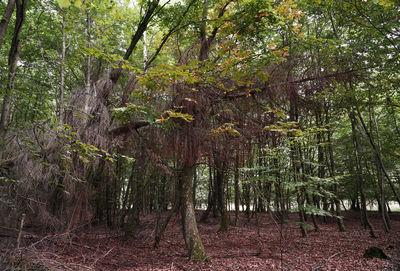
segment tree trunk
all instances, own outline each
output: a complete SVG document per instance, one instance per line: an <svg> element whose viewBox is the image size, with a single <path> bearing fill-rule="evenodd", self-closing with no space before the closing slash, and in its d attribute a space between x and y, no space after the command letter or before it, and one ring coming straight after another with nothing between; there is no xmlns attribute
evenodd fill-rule
<svg viewBox="0 0 400 271"><path fill-rule="evenodd" d="M214 159L216 170L216 178L215 178L217 194L217 204L221 217L220 226L218 230L218 232L223 232L228 231L229 225L229 220L226 208L225 199L225 174L224 170L225 166L225 163L220 160L221 159L220 155L216 149L215 154L215 161Z"/></svg>
<svg viewBox="0 0 400 271"><path fill-rule="evenodd" d="M83 184L80 184L79 194L77 197L74 209L69 222L67 229L68 232L73 230L77 228L78 227L80 223L82 218L87 218L87 212L86 214L87 209L88 197L88 190L87 185Z"/></svg>
<svg viewBox="0 0 400 271"><path fill-rule="evenodd" d="M8 82L7 87L4 94L2 108L2 112L0 122L0 139L2 142L1 146L4 150L5 138L6 132L8 128L11 112L11 100L13 92L14 92L16 75L17 63L19 56L21 48L20 34L25 20L25 16L27 5L28 0L16 0L16 18L13 37L9 53L8 62L9 71Z"/></svg>
<svg viewBox="0 0 400 271"><path fill-rule="evenodd" d="M196 209L196 196L197 180L197 171L195 167L194 171L193 182L193 186L192 197L194 209Z"/></svg>
<svg viewBox="0 0 400 271"><path fill-rule="evenodd" d="M59 120L62 124L63 123L64 109L64 91L65 81L64 77L65 69L64 65L65 60L66 48L66 42L65 23L66 23L64 14L63 14L62 15L62 47L61 51L60 68L60 88L59 99L58 112ZM64 13L65 11L63 8L62 11Z"/></svg>
<svg viewBox="0 0 400 271"><path fill-rule="evenodd" d="M200 219L200 222L205 222L207 219L210 213L214 208L215 210L216 202L216 190L214 186L215 181L213 181L213 176L212 171L213 173L211 166L209 166L209 187L208 198L207 207L205 211L203 213Z"/></svg>
<svg viewBox="0 0 400 271"><path fill-rule="evenodd" d="M239 176L239 152L237 152L236 155L235 165L234 182L235 200L235 226L237 226L239 221L240 207L240 195Z"/></svg>
<svg viewBox="0 0 400 271"><path fill-rule="evenodd" d="M194 171L194 165L184 164L181 171L179 175L179 180L181 211L183 231L184 238L189 258L195 262L204 260L206 257L205 250L201 240L197 225L193 204L191 192L192 192L192 182Z"/></svg>
<svg viewBox="0 0 400 271"><path fill-rule="evenodd" d="M250 189L250 185L247 183L243 183L242 186L244 201L245 207L245 211L246 217L248 222L250 222L251 206L251 200Z"/></svg>
<svg viewBox="0 0 400 271"><path fill-rule="evenodd" d="M90 109L89 108L89 104L90 96L95 94L91 92L91 64L91 59L92 61L91 55L88 55L86 61L85 92L84 118L88 117ZM92 47L91 46L91 18L90 11L87 11L87 25L86 32L88 48Z"/></svg>
<svg viewBox="0 0 400 271"><path fill-rule="evenodd" d="M305 223L306 219L306 216L304 208L304 203L305 201L304 197L305 191L304 192L302 188L297 188L297 199L299 216L300 224L300 228L302 237L307 237L307 232ZM299 168L298 161L299 157L299 153L296 151L299 147L297 143L292 143L295 145L293 146L292 147L291 154L293 171L294 181L294 183L298 183Z"/></svg>
<svg viewBox="0 0 400 271"><path fill-rule="evenodd" d="M2 18L0 22L0 49L1 47L3 42L6 34L9 22L15 8L15 4L16 0L8 0L8 2L4 12Z"/></svg>
<svg viewBox="0 0 400 271"><path fill-rule="evenodd" d="M358 118L359 117L362 127L362 129L360 128L361 133L370 144L372 149L376 156L379 165L382 170L382 172L386 178L399 205L400 205L400 198L394 185L389 176L383 163L381 155L373 139L371 134L369 133L362 116L360 112L357 107ZM354 115L354 125L357 125L357 121Z"/></svg>
<svg viewBox="0 0 400 271"><path fill-rule="evenodd" d="M327 149L329 157L329 162L327 162L330 175L333 178L334 182L334 191L335 195L334 200L336 212L336 216L338 227L340 232L344 232L345 230L344 224L343 222L343 218L341 215L340 197L339 192L339 184L337 180L335 178L335 166L333 152L331 137L331 132L329 129L327 133L328 147Z"/></svg>
<svg viewBox="0 0 400 271"><path fill-rule="evenodd" d="M377 172L378 184L380 192L380 194L379 198L381 207L379 210L381 214L382 221L384 225L385 232L389 232L391 228L389 217L387 213L386 204L385 192L383 178L382 173L382 169L379 163L379 159L376 154L375 156L376 168ZM373 131L372 129L373 125L375 127L376 139L377 147L380 154L381 152L380 136L378 124L376 118L374 108L372 104L372 101L370 101L369 111L370 123L370 127L371 131L370 132L371 136L373 135Z"/></svg>
<svg viewBox="0 0 400 271"><path fill-rule="evenodd" d="M356 133L356 122L354 114L350 111L349 116L351 121L352 127L353 139L354 151L356 162L357 177L358 183L358 189L360 194L361 200L361 218L364 228L369 228L371 237L375 237L374 229L368 218L367 211L365 194L364 189L364 182L362 174L361 162L361 158L359 154L359 142Z"/></svg>

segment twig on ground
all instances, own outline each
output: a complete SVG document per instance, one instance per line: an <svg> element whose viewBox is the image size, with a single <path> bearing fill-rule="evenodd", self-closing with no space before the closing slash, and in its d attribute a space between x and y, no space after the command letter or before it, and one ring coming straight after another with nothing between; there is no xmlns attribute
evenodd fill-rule
<svg viewBox="0 0 400 271"><path fill-rule="evenodd" d="M100 257L99 257L89 266L94 267L95 267L95 266L99 260L103 259L104 258L110 253L111 253L111 252L114 248L114 247L112 248L105 253L105 254Z"/></svg>
<svg viewBox="0 0 400 271"><path fill-rule="evenodd" d="M311 271L317 271L322 269L323 268L336 256L343 253L344 252L338 252L332 255L326 260L324 264L321 265L311 269L313 270Z"/></svg>

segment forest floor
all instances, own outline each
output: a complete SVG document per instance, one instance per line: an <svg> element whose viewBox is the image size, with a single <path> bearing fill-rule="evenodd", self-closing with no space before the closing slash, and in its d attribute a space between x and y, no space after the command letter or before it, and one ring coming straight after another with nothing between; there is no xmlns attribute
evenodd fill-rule
<svg viewBox="0 0 400 271"><path fill-rule="evenodd" d="M9 239L0 236L0 270L11 270L313 270L400 270L400 213L391 213L392 231L385 234L377 212L370 212L370 218L376 230L377 238L371 238L368 231L361 227L358 212L346 212L344 218L346 232L339 232L334 219L330 217L328 223L323 223L323 218L319 218L319 232L309 231L307 238L302 238L297 225L293 223L276 224L270 214L259 214L248 222L243 213L238 226L231 226L228 232L218 234L219 219L210 217L207 222L198 224L204 245L210 260L198 263L189 263L181 231L180 218L175 217L170 221L159 247L153 249L155 215L151 215L141 218L141 226L132 237L127 237L118 232L108 230L103 227L92 228L90 232L79 232L78 235L67 234L40 236L36 234L27 235L22 244L24 248L12 251L6 244ZM363 259L364 250L371 246L377 246L383 249L390 259ZM297 222L297 214L290 214L290 219ZM231 213L230 217L232 223L235 215Z"/></svg>

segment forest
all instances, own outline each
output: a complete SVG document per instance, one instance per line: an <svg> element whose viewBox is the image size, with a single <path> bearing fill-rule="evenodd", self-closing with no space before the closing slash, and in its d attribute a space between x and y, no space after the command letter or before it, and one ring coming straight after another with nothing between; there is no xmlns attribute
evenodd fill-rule
<svg viewBox="0 0 400 271"><path fill-rule="evenodd" d="M0 270L366 270L400 270L400 1L394 0L1 0L0 5Z"/></svg>

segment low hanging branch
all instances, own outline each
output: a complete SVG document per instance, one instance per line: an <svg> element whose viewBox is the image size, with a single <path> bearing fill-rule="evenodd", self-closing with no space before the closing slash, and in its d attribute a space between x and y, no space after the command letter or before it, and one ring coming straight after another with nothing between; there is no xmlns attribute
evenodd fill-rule
<svg viewBox="0 0 400 271"><path fill-rule="evenodd" d="M125 134L130 133L140 128L150 125L150 123L146 121L133 121L135 122L131 122L123 126L116 128L113 129L109 131L109 134L114 137Z"/></svg>

